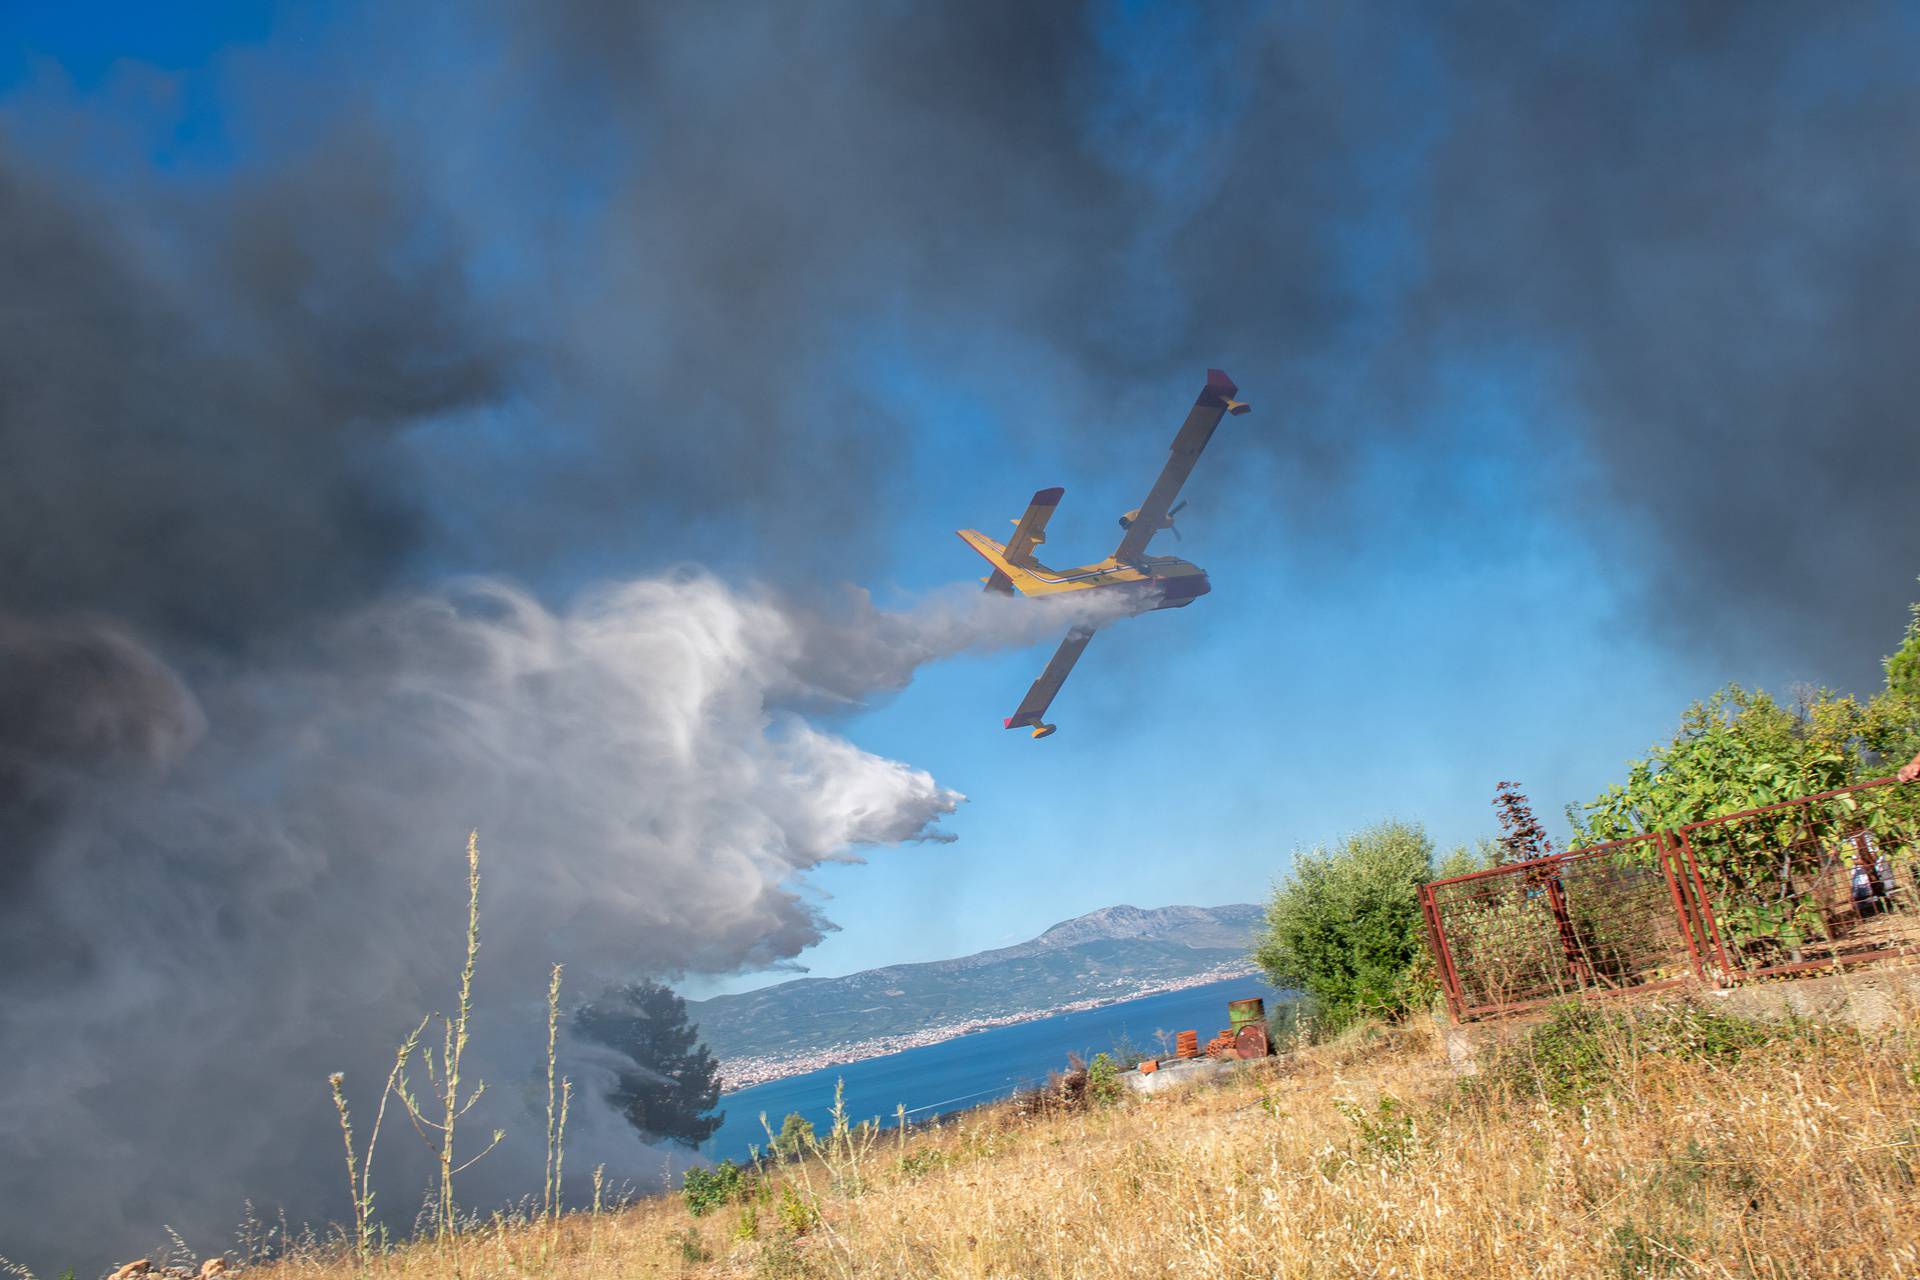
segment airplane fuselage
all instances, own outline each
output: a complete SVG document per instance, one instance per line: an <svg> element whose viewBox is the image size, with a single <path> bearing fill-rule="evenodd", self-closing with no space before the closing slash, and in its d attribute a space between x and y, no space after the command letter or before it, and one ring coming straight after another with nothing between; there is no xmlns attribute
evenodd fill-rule
<svg viewBox="0 0 1920 1280"><path fill-rule="evenodd" d="M1136 563L1124 563L1111 557L1097 563L1066 569L1052 569L1027 556L1020 563L1007 560L1002 545L976 530L960 530L958 535L1011 580L1011 584L1023 595L1038 596L1085 590L1119 591L1142 597L1141 611L1183 607L1211 590L1205 570L1179 557L1145 555Z"/></svg>
<svg viewBox="0 0 1920 1280"><path fill-rule="evenodd" d="M1126 565L1110 559L1094 565L1055 572L1035 564L1028 572L1035 578L1060 590L1088 589L1123 592L1143 597L1143 609L1153 610L1184 607L1210 591L1210 581L1205 571L1198 566L1176 557L1147 556L1140 566ZM1144 597L1151 597L1153 603L1147 604Z"/></svg>

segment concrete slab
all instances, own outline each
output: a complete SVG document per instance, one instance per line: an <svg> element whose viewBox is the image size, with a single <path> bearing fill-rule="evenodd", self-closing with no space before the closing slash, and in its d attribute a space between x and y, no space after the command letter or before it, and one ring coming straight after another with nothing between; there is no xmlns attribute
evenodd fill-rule
<svg viewBox="0 0 1920 1280"><path fill-rule="evenodd" d="M1242 1064L1237 1061L1203 1058L1163 1061L1155 1072L1143 1073L1136 1070L1123 1073L1117 1078L1135 1093L1151 1094L1219 1078L1234 1067Z"/></svg>

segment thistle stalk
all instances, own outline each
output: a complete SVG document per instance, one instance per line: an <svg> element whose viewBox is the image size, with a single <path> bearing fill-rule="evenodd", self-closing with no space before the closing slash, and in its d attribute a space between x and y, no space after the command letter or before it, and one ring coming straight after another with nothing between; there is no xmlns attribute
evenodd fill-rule
<svg viewBox="0 0 1920 1280"><path fill-rule="evenodd" d="M556 1059L558 1012L563 966L557 963L552 966L548 995L547 1052L546 1166L545 1171L544 1214L551 1221L557 1217L558 1199L558 1165L557 1138L563 1134L564 1124L560 1126L561 1134L556 1133Z"/></svg>
<svg viewBox="0 0 1920 1280"><path fill-rule="evenodd" d="M349 1181L350 1200L354 1216L356 1246L363 1268L366 1262L366 1242L367 1238L366 1209L347 1100L344 1093L344 1072L333 1072L326 1079L339 1120L345 1152L345 1160Z"/></svg>
<svg viewBox="0 0 1920 1280"><path fill-rule="evenodd" d="M468 915L465 962L462 969L456 1017L446 1022L442 1057L444 1118L439 1155L440 1173L440 1234L443 1241L452 1233L455 1209L453 1185L456 1120L480 1097L478 1089L463 1105L459 1098L460 1066L469 1038L472 985L479 946L478 909L480 879L476 830L470 832L467 848L468 880Z"/></svg>
<svg viewBox="0 0 1920 1280"><path fill-rule="evenodd" d="M556 1134L554 1154L554 1220L557 1225L560 1205L560 1186L563 1173L565 1132L568 1119L572 1089L570 1078L563 1077L561 1083L560 1106Z"/></svg>

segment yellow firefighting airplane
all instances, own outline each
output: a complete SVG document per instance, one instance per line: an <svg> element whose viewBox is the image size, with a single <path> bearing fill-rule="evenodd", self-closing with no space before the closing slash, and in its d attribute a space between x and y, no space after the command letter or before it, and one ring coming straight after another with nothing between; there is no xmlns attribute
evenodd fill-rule
<svg viewBox="0 0 1920 1280"><path fill-rule="evenodd" d="M1142 505L1118 518L1125 536L1111 556L1097 563L1066 570L1048 569L1033 556L1033 549L1045 542L1044 530L1065 490L1057 486L1036 492L1008 542L1004 545L973 529L961 530L957 534L995 568L985 581L987 591L1038 596L1085 590L1118 591L1138 598L1139 611L1184 607L1211 589L1205 571L1178 557L1146 555L1146 547L1158 530L1174 528L1175 498L1224 414L1246 414L1251 406L1233 399L1239 389L1224 372L1210 368L1205 385L1172 444L1171 455ZM1042 722L1046 711L1093 635L1094 626L1079 623L1072 628L1005 727L1031 727L1035 740L1053 734L1058 725Z"/></svg>

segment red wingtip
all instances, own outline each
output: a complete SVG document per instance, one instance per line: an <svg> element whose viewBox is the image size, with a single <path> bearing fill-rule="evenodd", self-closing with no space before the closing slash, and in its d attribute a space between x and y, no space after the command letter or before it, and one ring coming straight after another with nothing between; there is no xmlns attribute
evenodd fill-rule
<svg viewBox="0 0 1920 1280"><path fill-rule="evenodd" d="M1040 490L1035 493L1031 501L1031 505L1042 506L1054 506L1058 504L1064 493L1064 487L1057 486Z"/></svg>
<svg viewBox="0 0 1920 1280"><path fill-rule="evenodd" d="M1207 372L1207 390L1224 398L1233 398L1239 390L1230 376L1220 369L1209 368Z"/></svg>

